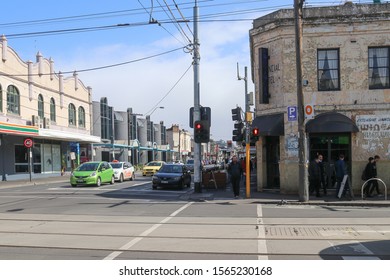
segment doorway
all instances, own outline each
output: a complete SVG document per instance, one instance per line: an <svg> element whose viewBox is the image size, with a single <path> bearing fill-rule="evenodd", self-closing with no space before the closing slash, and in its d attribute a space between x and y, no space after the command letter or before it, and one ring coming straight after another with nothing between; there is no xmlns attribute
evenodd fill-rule
<svg viewBox="0 0 390 280"><path fill-rule="evenodd" d="M280 189L280 174L279 170L280 152L280 143L279 136L266 136L265 138L266 150L266 155L267 183L266 188L269 189Z"/></svg>
<svg viewBox="0 0 390 280"><path fill-rule="evenodd" d="M338 159L340 154L344 154L345 158L344 159L348 169L348 173L351 174L351 133L339 133L337 134L310 134L309 139L309 160L312 161L317 154L322 154L326 177L325 180L328 189L334 188L336 180L335 172L335 168L334 164Z"/></svg>

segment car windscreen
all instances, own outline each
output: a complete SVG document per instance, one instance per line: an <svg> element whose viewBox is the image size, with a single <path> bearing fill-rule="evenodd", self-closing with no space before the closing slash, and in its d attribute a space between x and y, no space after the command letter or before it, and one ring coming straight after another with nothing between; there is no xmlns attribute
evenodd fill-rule
<svg viewBox="0 0 390 280"><path fill-rule="evenodd" d="M182 167L183 166L177 165L164 165L159 171L159 172L164 173L181 173L183 172Z"/></svg>
<svg viewBox="0 0 390 280"><path fill-rule="evenodd" d="M151 162L146 165L148 166L161 166L161 163L159 162Z"/></svg>
<svg viewBox="0 0 390 280"><path fill-rule="evenodd" d="M122 168L122 163L110 163L112 167L112 168L117 169Z"/></svg>
<svg viewBox="0 0 390 280"><path fill-rule="evenodd" d="M85 163L81 165L76 169L79 171L93 171L97 170L99 164L97 163Z"/></svg>

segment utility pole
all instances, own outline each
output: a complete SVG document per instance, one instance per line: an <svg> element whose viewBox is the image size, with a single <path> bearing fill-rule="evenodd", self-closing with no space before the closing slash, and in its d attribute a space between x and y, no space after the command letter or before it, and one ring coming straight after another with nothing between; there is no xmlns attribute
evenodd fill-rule
<svg viewBox="0 0 390 280"><path fill-rule="evenodd" d="M302 83L302 62L301 60L303 52L302 47L302 24L303 12L302 12L304 0L294 0L295 28L296 54L296 68L297 90L298 123L298 134L299 156L299 195L299 199L302 203L308 201L308 183L306 161L306 139L305 126L304 103L304 99Z"/></svg>
<svg viewBox="0 0 390 280"><path fill-rule="evenodd" d="M245 74L244 78L240 77L238 71L238 65L237 63L237 68L238 80L244 80L245 84L245 134L246 160L246 166L245 170L246 174L246 198L250 198L250 139L251 123L251 119L249 118L250 112L250 105L248 93L248 84L247 67L245 67Z"/></svg>
<svg viewBox="0 0 390 280"><path fill-rule="evenodd" d="M199 48L198 29L199 13L198 2L199 1L195 0L195 5L193 10L194 18L193 53L194 82L194 124L196 121L200 121L200 91L199 68L200 57ZM194 190L197 194L202 192L201 187L201 143L196 143L194 140ZM194 136L195 134L195 124L194 126Z"/></svg>

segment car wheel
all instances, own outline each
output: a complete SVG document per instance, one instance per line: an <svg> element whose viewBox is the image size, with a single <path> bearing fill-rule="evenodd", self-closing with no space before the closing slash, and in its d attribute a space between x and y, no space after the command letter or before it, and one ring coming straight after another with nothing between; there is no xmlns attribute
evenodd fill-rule
<svg viewBox="0 0 390 280"><path fill-rule="evenodd" d="M77 184L71 184L72 187L77 187Z"/></svg>
<svg viewBox="0 0 390 280"><path fill-rule="evenodd" d="M132 182L135 178L135 173L133 172L131 177L130 179Z"/></svg>
<svg viewBox="0 0 390 280"><path fill-rule="evenodd" d="M99 177L98 176L96 184L98 188L99 187L101 186L101 178Z"/></svg>
<svg viewBox="0 0 390 280"><path fill-rule="evenodd" d="M113 175L110 182L111 185L115 183L115 179L114 175ZM123 180L122 181L123 183Z"/></svg>
<svg viewBox="0 0 390 280"><path fill-rule="evenodd" d="M184 182L183 180L181 181L180 181L179 185L179 189L184 189L184 185L185 187Z"/></svg>
<svg viewBox="0 0 390 280"><path fill-rule="evenodd" d="M121 184L124 180L123 174L121 174L120 177L119 181L120 181Z"/></svg>

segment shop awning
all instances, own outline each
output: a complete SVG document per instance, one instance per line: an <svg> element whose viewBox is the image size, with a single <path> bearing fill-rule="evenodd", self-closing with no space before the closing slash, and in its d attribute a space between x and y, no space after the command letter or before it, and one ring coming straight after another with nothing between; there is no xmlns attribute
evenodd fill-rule
<svg viewBox="0 0 390 280"><path fill-rule="evenodd" d="M330 133L351 132L358 132L359 130L355 123L351 119L344 115L336 112L328 112L317 115L314 119L309 120L306 125L306 132L311 133Z"/></svg>
<svg viewBox="0 0 390 280"><path fill-rule="evenodd" d="M259 130L259 134L262 136L279 136L284 135L284 114L282 113L278 113L280 114L276 114L268 115L258 116L254 119L252 123L252 127L257 127Z"/></svg>

